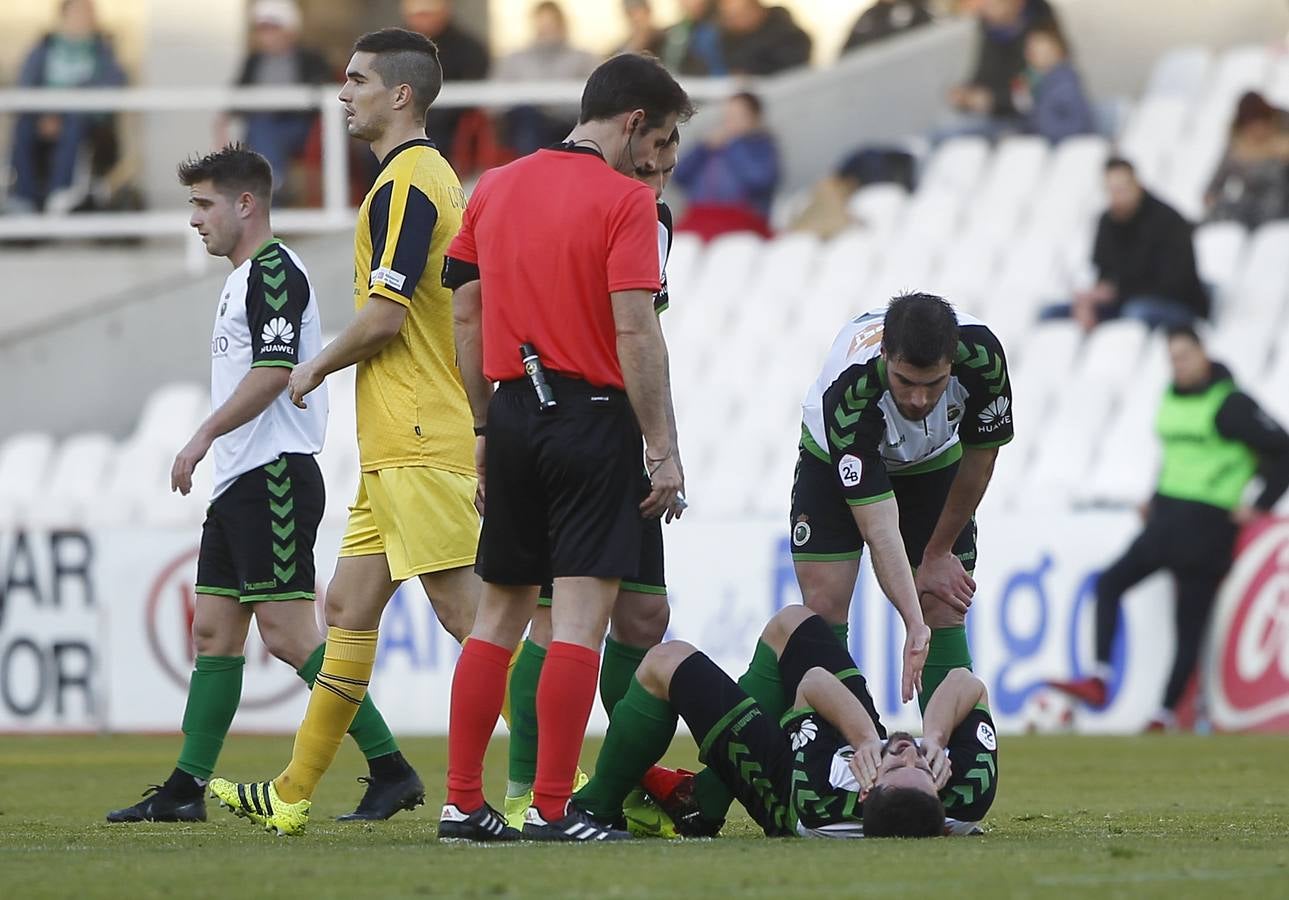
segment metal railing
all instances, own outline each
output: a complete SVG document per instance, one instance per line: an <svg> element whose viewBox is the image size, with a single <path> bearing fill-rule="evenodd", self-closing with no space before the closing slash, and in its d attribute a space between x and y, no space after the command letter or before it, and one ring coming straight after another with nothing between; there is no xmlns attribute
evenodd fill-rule
<svg viewBox="0 0 1289 900"><path fill-rule="evenodd" d="M349 203L348 162L349 140L336 84L323 87L304 86L231 88L141 87L65 90L24 88L0 90L0 115L27 112L120 112L153 113L206 111L317 110L321 117L321 169L322 207L275 210L275 229L296 234L342 231L352 227L354 211ZM187 213L179 208L142 211L73 213L64 215L26 214L0 216L0 239L103 238L175 236L186 233ZM518 105L578 104L583 86L579 81L521 82L462 82L445 85L434 107L502 109ZM730 79L688 79L685 86L696 103L727 98L744 83Z"/></svg>

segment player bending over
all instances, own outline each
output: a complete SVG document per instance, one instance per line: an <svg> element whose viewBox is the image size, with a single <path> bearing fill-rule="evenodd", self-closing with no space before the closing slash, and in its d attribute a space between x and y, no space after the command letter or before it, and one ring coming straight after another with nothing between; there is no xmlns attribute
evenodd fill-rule
<svg viewBox="0 0 1289 900"><path fill-rule="evenodd" d="M328 403L324 392L305 410L292 405L285 392L291 370L315 357L321 347L318 307L307 273L295 253L273 237L269 213L273 178L269 162L252 150L233 146L179 166L179 181L190 189L191 221L211 255L226 257L234 266L219 297L211 346L212 413L174 460L170 487L187 496L195 467L212 449L215 487L203 528L197 567L193 635L197 654L183 719L184 742L174 773L136 805L107 813L108 822L205 821L204 793L240 700L245 659L244 646L252 616L267 647L313 688L326 648L319 635L313 607L315 585L314 540L324 506L324 486L314 455L322 449ZM369 760L371 784L379 783L383 774L406 766L390 731L369 697L364 697L347 729ZM344 818L373 818L360 810ZM388 818L398 807L375 817Z"/></svg>
<svg viewBox="0 0 1289 900"><path fill-rule="evenodd" d="M976 533L974 513L987 488L1000 446L1012 440L1011 389L1002 345L986 324L954 310L945 300L927 293L894 297L887 308L855 317L838 332L819 376L804 398L800 457L792 493L791 534L794 569L806 606L822 615L845 641L849 609L865 543L872 552L874 569L888 597L898 599L887 584L916 591L931 638L920 700L923 707L941 678L955 667L971 667L964 617L975 589ZM897 559L906 572L890 571Z"/></svg>
<svg viewBox="0 0 1289 900"><path fill-rule="evenodd" d="M685 642L671 641L650 649L627 693L615 709L591 782L575 796L574 804L600 822L620 819L623 800L642 779L683 836L712 836L719 832L727 805L719 793L712 808L694 778L654 766L669 746L680 716L699 743L699 756L768 836L842 837L883 836L921 837L979 832L975 825L992 804L997 784L997 744L983 683L966 669L955 669L943 679L927 707L921 742L902 732L887 737L862 676L823 619L798 605L778 612L764 629L749 670L737 684L704 654Z"/></svg>

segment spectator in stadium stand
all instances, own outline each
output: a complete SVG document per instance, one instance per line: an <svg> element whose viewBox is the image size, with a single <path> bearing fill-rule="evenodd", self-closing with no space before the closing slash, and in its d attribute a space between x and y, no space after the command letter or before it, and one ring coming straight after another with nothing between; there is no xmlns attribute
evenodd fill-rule
<svg viewBox="0 0 1289 900"><path fill-rule="evenodd" d="M321 54L300 45L299 34L302 16L294 0L256 0L251 9L250 51L244 60L235 84L239 87L262 86L319 85L334 81L332 68ZM236 113L243 121L245 129L245 144L268 159L274 174L274 202L282 201L282 189L292 160L300 155L317 120L317 112L310 110L256 110ZM220 115L216 124L216 142L221 144L227 140L228 117Z"/></svg>
<svg viewBox="0 0 1289 900"><path fill-rule="evenodd" d="M653 11L649 0L623 0L623 10L628 29L628 38L613 52L646 52L660 57L666 37L664 31L656 27L653 17Z"/></svg>
<svg viewBox="0 0 1289 900"><path fill-rule="evenodd" d="M1210 359L1195 331L1186 325L1169 329L1168 346L1173 382L1166 392L1155 422L1164 455L1154 495L1143 510L1145 526L1124 554L1099 576L1096 587L1096 667L1092 676L1049 684L1097 709L1107 705L1114 676L1110 659L1124 592L1154 573L1165 569L1175 577L1176 651L1160 709L1146 728L1152 732L1176 727L1175 711L1195 668L1216 592L1231 565L1238 529L1269 514L1289 485L1289 435L1246 394L1238 390L1227 367ZM1243 497L1255 475L1261 477L1263 488L1250 506Z"/></svg>
<svg viewBox="0 0 1289 900"><path fill-rule="evenodd" d="M770 236L769 215L771 202L779 180L779 158L775 138L766 129L763 122L761 101L753 93L741 92L725 101L721 124L700 144L690 149L682 156L674 174L674 181L685 190L689 204L684 215L677 224L677 230L696 233L705 240L733 231L751 231L766 237Z"/></svg>
<svg viewBox="0 0 1289 900"><path fill-rule="evenodd" d="M1268 221L1289 217L1289 130L1285 112L1276 109L1259 93L1249 92L1241 97L1232 126L1230 141L1222 160L1208 185L1205 196L1206 221L1236 220L1251 230Z"/></svg>
<svg viewBox="0 0 1289 900"><path fill-rule="evenodd" d="M1055 14L1046 0L982 0L978 10L979 41L974 69L967 81L952 88L947 100L957 114L956 119L936 131L938 140L967 133L994 137L1011 130L1019 130L1022 124L1012 96L1013 86L1024 74L1026 65L1024 50L1026 35L1038 26L1055 22Z"/></svg>
<svg viewBox="0 0 1289 900"><path fill-rule="evenodd" d="M1188 324L1209 314L1209 296L1197 273L1193 241L1193 227L1181 214L1142 187L1130 162L1114 156L1105 165L1105 184L1110 203L1101 217L1096 234L1092 259L1098 279L1090 289L1076 293L1073 303L1048 306L1041 315L1046 319L1073 317L1088 331L1101 322L1117 318L1138 319L1153 328Z"/></svg>
<svg viewBox="0 0 1289 900"><path fill-rule="evenodd" d="M497 80L527 83L554 80L584 81L596 67L599 59L595 54L571 46L568 40L567 20L560 4L545 0L533 7L532 18L534 37L532 45L508 55L499 60L494 73ZM510 109L504 116L507 141L516 152L523 155L553 144L562 139L576 123L578 116L577 107L538 107L525 105Z"/></svg>
<svg viewBox="0 0 1289 900"><path fill-rule="evenodd" d="M489 52L481 41L455 23L453 0L402 0L401 9L404 26L433 40L438 48L445 83L456 81L480 81L488 78L491 62ZM452 159L458 127L463 116L468 110L461 107L442 107L432 106L427 115L426 129L430 138L455 167L459 164Z"/></svg>
<svg viewBox="0 0 1289 900"><path fill-rule="evenodd" d="M1095 129L1094 117L1079 75L1069 59L1067 44L1059 29L1051 22L1032 28L1026 37L1024 49L1028 70L1014 95L1017 107L1025 111L1026 131L1039 135L1054 143L1076 135L1093 133Z"/></svg>
<svg viewBox="0 0 1289 900"><path fill-rule="evenodd" d="M84 200L84 190L75 186L81 152L104 129L113 129L111 114L71 112L24 112L17 116L13 132L11 158L13 182L4 211L26 214L43 210L52 213L67 213ZM56 30L42 37L25 58L18 75L18 88L76 88L121 86L126 79L113 51L110 37L98 29L92 0L62 0Z"/></svg>
<svg viewBox="0 0 1289 900"><path fill-rule="evenodd" d="M728 74L764 76L809 64L812 47L811 37L796 24L788 10L782 7L767 7L759 0L718 0L718 17L721 41L721 55Z"/></svg>
<svg viewBox="0 0 1289 900"><path fill-rule="evenodd" d="M727 74L721 51L721 35L715 21L714 0L680 0L682 19L666 30L659 57L669 70L687 75L718 76Z"/></svg>
<svg viewBox="0 0 1289 900"><path fill-rule="evenodd" d="M652 301L660 286L658 217L653 189L626 174L653 170L673 131L693 110L686 93L659 62L639 54L620 54L599 65L584 88L579 123L564 142L483 174L443 268L443 284L453 289L459 367L474 414L485 513L476 568L485 583L474 628L457 663L451 697L447 794L438 837L482 841L518 839L521 835L484 801L482 776L484 755L502 707L512 655L536 608L539 586L553 578L553 635L537 688L538 752L533 804L526 814L522 837L536 840L577 841L627 838L627 833L602 826L569 806L578 758L597 687L599 654L621 579L637 574L644 519L680 511L682 477L668 419L664 344Z"/></svg>
<svg viewBox="0 0 1289 900"><path fill-rule="evenodd" d="M842 48L844 53L875 43L917 27L931 23L934 19L925 0L879 0L861 14L853 26Z"/></svg>

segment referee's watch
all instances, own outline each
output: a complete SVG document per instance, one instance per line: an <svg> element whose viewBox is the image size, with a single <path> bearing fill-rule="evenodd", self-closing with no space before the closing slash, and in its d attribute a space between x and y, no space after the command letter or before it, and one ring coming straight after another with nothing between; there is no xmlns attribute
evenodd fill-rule
<svg viewBox="0 0 1289 900"><path fill-rule="evenodd" d="M474 435L477 437L482 437L486 436L487 429L486 425L482 426L474 426L473 429Z"/></svg>

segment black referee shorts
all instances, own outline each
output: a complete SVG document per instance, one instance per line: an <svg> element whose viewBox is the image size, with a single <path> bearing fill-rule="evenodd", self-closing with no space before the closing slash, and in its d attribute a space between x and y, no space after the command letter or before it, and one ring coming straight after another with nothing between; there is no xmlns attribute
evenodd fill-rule
<svg viewBox="0 0 1289 900"><path fill-rule="evenodd" d="M583 381L547 373L559 406L540 413L534 391L527 379L501 383L489 406L486 451L486 504L476 570L485 582L514 585L542 585L557 577L633 578L640 570L643 520L638 507L649 491L648 479L642 469L643 441L625 392L592 386Z"/></svg>

